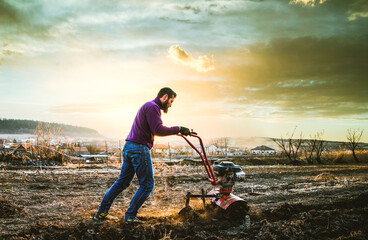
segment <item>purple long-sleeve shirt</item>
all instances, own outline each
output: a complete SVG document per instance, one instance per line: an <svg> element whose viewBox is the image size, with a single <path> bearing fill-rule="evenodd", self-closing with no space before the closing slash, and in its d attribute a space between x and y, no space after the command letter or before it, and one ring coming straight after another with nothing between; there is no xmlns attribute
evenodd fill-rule
<svg viewBox="0 0 368 240"><path fill-rule="evenodd" d="M165 127L162 122L161 115L161 109L163 109L160 99L157 96L154 100L146 103L139 109L134 121L130 132L126 140L145 145L151 149L153 145L154 135L161 136L165 136L177 134L179 133L179 126L171 127Z"/></svg>

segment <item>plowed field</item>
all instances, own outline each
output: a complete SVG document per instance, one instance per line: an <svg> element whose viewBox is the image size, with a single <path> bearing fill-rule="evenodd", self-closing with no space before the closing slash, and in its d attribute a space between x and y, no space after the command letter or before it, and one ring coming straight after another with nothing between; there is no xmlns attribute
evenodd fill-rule
<svg viewBox="0 0 368 240"><path fill-rule="evenodd" d="M146 222L135 226L126 225L122 220L131 198L138 187L136 180L115 201L110 212L113 216L117 216L119 220L100 223L95 223L91 219L105 193L119 174L119 167L110 166L109 171L101 167L79 169L63 166L39 170L11 170L3 169L0 173L0 239L368 239L368 165L278 166L242 166L247 178L235 184L234 193L249 202L250 226L245 225L243 221L233 222L223 219L210 208L204 211L202 201L191 200L191 205L198 213L199 218L180 218L177 213L185 206L184 196L188 191L199 194L202 188L210 191L212 187L207 180L203 166L169 166L155 163L155 189L138 214Z"/></svg>

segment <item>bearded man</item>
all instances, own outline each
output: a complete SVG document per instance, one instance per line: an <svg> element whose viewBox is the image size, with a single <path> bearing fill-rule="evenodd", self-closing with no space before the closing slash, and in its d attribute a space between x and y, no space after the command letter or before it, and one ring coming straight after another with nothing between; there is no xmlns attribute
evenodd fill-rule
<svg viewBox="0 0 368 240"><path fill-rule="evenodd" d="M161 118L161 109L166 114L176 98L176 94L172 89L165 87L160 90L155 99L144 104L138 111L123 149L123 162L119 177L107 192L99 205L98 212L94 215L93 219L97 221L108 219L117 219L108 214L110 208L115 198L125 189L129 186L134 176L137 175L138 181L140 186L131 200L130 205L125 214L125 223L138 223L142 221L137 218L138 210L149 196L154 187L153 168L150 153L154 140L154 136L165 136L174 135L180 133L183 135L190 135L189 128L176 126L172 127L164 127Z"/></svg>

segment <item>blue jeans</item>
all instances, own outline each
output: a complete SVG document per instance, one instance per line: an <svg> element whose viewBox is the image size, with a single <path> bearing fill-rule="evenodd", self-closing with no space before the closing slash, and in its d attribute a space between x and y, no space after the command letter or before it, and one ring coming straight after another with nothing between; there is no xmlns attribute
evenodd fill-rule
<svg viewBox="0 0 368 240"><path fill-rule="evenodd" d="M123 162L121 170L119 177L111 187L105 195L99 207L98 212L107 214L115 198L125 189L129 186L135 174L136 174L140 185L139 189L137 190L130 203L130 205L125 214L125 219L135 218L137 214L139 209L148 197L152 191L154 187L154 183L152 163L149 148L144 145L128 141L124 144L123 153Z"/></svg>

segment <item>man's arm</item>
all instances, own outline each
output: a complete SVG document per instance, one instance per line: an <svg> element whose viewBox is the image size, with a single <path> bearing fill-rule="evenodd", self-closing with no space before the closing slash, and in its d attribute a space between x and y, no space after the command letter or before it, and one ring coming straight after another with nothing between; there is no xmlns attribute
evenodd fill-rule
<svg viewBox="0 0 368 240"><path fill-rule="evenodd" d="M148 124L153 135L160 136L165 136L177 134L179 133L179 127L177 126L171 127L167 127L163 126L159 107L153 106L147 109L146 117L147 119Z"/></svg>

